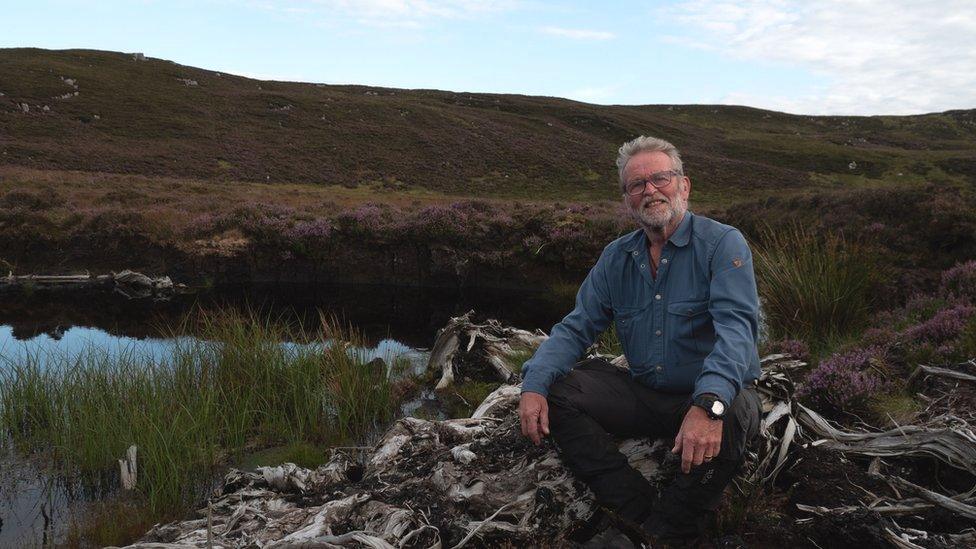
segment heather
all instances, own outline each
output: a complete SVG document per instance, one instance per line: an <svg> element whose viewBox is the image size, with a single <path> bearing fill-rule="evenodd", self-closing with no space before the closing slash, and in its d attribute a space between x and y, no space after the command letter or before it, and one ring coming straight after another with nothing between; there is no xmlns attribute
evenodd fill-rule
<svg viewBox="0 0 976 549"><path fill-rule="evenodd" d="M856 248L856 253L870 256L872 276L871 307L873 311L898 308L920 290L940 287L943 272L976 257L976 196L965 186L956 184L932 171L926 171L930 183L918 185L895 184L891 179L882 185L860 188L856 186L830 190L812 189L806 194L772 194L762 199L727 208L717 216L762 243L764 234L788 234L799 229L810 235L831 235ZM948 284L965 284L965 275L951 275ZM964 277L958 283L953 281L956 276Z"/></svg>
<svg viewBox="0 0 976 549"><path fill-rule="evenodd" d="M820 362L817 368L812 371L797 394L801 397L814 397L838 410L842 410L863 407L872 396L885 388L886 368L886 356L883 348L872 346L832 355Z"/></svg>
<svg viewBox="0 0 976 549"><path fill-rule="evenodd" d="M857 338L821 358L802 384L798 395L839 416L864 413L867 418L884 423L892 402L897 402L900 408L917 409L919 404L910 405L913 394L906 382L919 365L937 366L967 372L970 367L967 362L976 357L976 294L973 282L976 278L976 260L956 264L942 273L942 284L932 293L914 295L901 307L876 314L870 327Z"/></svg>
<svg viewBox="0 0 976 549"><path fill-rule="evenodd" d="M342 196L308 190L308 200L297 200L290 195L276 196L265 186L244 188L223 200L195 196L196 182L172 182L156 201L139 207L104 200L123 179L108 177L87 189L58 190L48 183L21 183L41 189L26 192L19 184L5 191L0 185L0 200L10 207L0 209L0 256L15 273L35 272L57 262L59 270L126 267L183 276L188 282L208 276L227 276L228 267L246 262L250 275L235 268L231 276L315 279L319 281L357 281L358 276L371 276L369 281L402 284L488 285L530 280L539 287L552 283L551 272L577 283L608 241L632 229L616 203L528 203L437 198L406 200L382 195L382 200L370 200L360 192ZM141 182L146 193L154 183Z"/></svg>
<svg viewBox="0 0 976 549"><path fill-rule="evenodd" d="M224 181L316 184L376 188L399 193L431 191L459 196L585 201L615 199L613 155L620 143L642 133L669 137L682 149L698 195L713 194L716 203L753 199L821 184L834 188L887 179L913 183L935 177L963 182L972 176L973 110L913 116L885 117L805 116L726 105L597 105L546 97L261 81L150 58L137 62L124 53L86 50L54 51L24 48L0 50L0 133L3 137L3 164L33 168L194 178L217 190ZM67 100L56 99L66 92L77 93ZM31 106L26 114L17 107L21 102ZM75 81L77 88L65 84L64 77Z"/></svg>

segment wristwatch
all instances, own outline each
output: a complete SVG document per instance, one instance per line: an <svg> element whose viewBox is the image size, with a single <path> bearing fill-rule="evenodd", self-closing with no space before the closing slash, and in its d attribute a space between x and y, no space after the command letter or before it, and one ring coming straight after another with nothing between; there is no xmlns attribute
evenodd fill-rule
<svg viewBox="0 0 976 549"><path fill-rule="evenodd" d="M693 404L694 405L704 409L710 419L717 420L723 419L726 412L726 407L724 402L714 395L707 393L705 393L694 399Z"/></svg>

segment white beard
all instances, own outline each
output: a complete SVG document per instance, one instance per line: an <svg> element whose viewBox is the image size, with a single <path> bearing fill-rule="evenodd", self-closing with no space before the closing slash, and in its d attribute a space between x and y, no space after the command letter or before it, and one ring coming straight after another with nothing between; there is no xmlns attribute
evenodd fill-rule
<svg viewBox="0 0 976 549"><path fill-rule="evenodd" d="M687 210L687 199L677 195L671 202L665 202L650 209L644 208L650 203L657 199L652 197L644 197L637 209L628 207L633 218L642 228L655 232L661 232L670 227L672 223L676 224Z"/></svg>

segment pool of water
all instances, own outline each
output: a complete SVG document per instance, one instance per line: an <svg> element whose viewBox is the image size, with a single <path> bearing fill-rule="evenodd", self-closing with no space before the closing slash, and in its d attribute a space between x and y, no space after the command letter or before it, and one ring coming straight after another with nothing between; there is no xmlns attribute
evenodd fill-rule
<svg viewBox="0 0 976 549"><path fill-rule="evenodd" d="M438 289L338 286L268 286L254 287L225 287L191 295L178 296L169 302L132 301L110 294L42 293L0 293L0 369L10 369L29 360L42 360L48 356L70 357L94 348L109 355L134 352L163 361L178 342L170 335L182 318L196 309L230 308L254 311L266 318L280 320L314 330L320 321L320 313L338 317L361 332L367 341L363 352L370 358L407 357L416 372L424 368L438 328L443 327L449 318L471 310L520 328L549 330L571 307L571 301L553 299L548 295L505 291L462 292ZM16 453L0 438L0 547L54 546L64 539L73 508L100 495L71 486L41 464ZM419 400L406 403L405 413L422 404ZM194 338L193 332L179 337Z"/></svg>

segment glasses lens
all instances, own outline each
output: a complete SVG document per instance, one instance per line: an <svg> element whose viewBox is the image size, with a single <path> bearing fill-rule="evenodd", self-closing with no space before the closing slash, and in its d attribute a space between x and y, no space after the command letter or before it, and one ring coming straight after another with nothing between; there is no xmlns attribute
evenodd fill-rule
<svg viewBox="0 0 976 549"><path fill-rule="evenodd" d="M666 186L671 180L674 175L674 172L670 171L655 173L652 178L652 183L655 187L660 188Z"/></svg>
<svg viewBox="0 0 976 549"><path fill-rule="evenodd" d="M639 181L634 181L628 184L627 188L627 192L632 195L637 195L642 193L646 185L645 180L637 180Z"/></svg>

